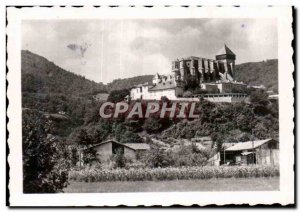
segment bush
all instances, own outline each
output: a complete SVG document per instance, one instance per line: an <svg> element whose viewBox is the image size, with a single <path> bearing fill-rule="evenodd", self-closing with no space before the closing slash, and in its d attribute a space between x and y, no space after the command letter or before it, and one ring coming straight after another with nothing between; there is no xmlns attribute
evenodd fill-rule
<svg viewBox="0 0 300 212"><path fill-rule="evenodd" d="M120 142L125 143L140 143L142 142L142 138L136 133L130 131L126 131L121 137L121 138Z"/></svg>
<svg viewBox="0 0 300 212"><path fill-rule="evenodd" d="M149 167L153 168L154 167L167 167L174 164L172 163L172 158L167 155L166 151L157 146L153 146L150 151L146 154L144 156L141 160Z"/></svg>
<svg viewBox="0 0 300 212"><path fill-rule="evenodd" d="M162 127L162 126L159 121L159 120L152 118L148 118L144 123L143 127L145 131L146 130L149 133L156 133L160 131Z"/></svg>
<svg viewBox="0 0 300 212"><path fill-rule="evenodd" d="M108 97L107 101L114 102L114 103L124 101L124 98L131 93L129 91L128 89L124 89L122 90L115 90L111 91Z"/></svg>
<svg viewBox="0 0 300 212"><path fill-rule="evenodd" d="M23 169L23 193L49 193L62 192L63 188L67 186L68 181L68 170L71 164L68 158L64 157L65 153L66 153L61 141L55 136L51 134L52 122L43 115L36 111L27 111L23 113L22 127Z"/></svg>
<svg viewBox="0 0 300 212"><path fill-rule="evenodd" d="M126 162L127 162L125 157L124 156L123 152L121 150L117 150L116 155L115 153L112 157L112 161L113 161L115 165L114 168L124 168L126 164Z"/></svg>

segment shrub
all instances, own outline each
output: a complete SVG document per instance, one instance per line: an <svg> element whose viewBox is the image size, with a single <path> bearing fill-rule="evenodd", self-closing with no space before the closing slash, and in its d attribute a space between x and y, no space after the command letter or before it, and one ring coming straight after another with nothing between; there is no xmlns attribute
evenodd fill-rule
<svg viewBox="0 0 300 212"><path fill-rule="evenodd" d="M128 130L121 136L121 140L119 140L123 143L141 143L142 141L142 139L138 134L131 131L128 131Z"/></svg>
<svg viewBox="0 0 300 212"><path fill-rule="evenodd" d="M125 167L126 163L126 158L124 156L123 152L119 149L118 151L117 149L116 155L115 153L112 157L112 162L113 160L115 167L113 168L121 168Z"/></svg>
<svg viewBox="0 0 300 212"><path fill-rule="evenodd" d="M58 137L51 134L52 122L43 115L36 111L28 111L23 113L22 127L23 157L23 193L48 193L61 192L63 188L67 186L68 175L68 171L70 164L69 158L64 158L65 149L63 148L61 140Z"/></svg>
<svg viewBox="0 0 300 212"><path fill-rule="evenodd" d="M162 127L162 126L159 121L159 120L153 118L150 118L146 119L146 120L143 126L144 130L145 130L149 133L155 133L159 132Z"/></svg>
<svg viewBox="0 0 300 212"><path fill-rule="evenodd" d="M118 102L123 101L126 96L130 94L129 90L128 89L124 89L122 90L115 90L111 91L108 97L107 101L114 102L114 103Z"/></svg>

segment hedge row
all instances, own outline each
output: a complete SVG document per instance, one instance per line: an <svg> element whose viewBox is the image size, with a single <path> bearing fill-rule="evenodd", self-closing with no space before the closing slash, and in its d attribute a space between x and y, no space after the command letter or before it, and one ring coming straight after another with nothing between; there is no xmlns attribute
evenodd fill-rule
<svg viewBox="0 0 300 212"><path fill-rule="evenodd" d="M195 179L225 178L229 178L233 177L238 178L261 177L268 177L279 176L279 167L263 166L221 166L217 167L207 166L201 167L193 167L171 168L158 168L152 169L148 168L144 169L116 169L112 170L90 169L86 169L74 171L70 171L69 175L69 179L75 181L95 182L114 181L139 181L172 180Z"/></svg>

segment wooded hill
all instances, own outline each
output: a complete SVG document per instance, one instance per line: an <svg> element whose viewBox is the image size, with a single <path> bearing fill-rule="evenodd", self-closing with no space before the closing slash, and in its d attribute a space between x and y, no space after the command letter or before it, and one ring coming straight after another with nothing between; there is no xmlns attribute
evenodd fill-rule
<svg viewBox="0 0 300 212"><path fill-rule="evenodd" d="M22 84L22 92L39 93L62 93L70 95L80 96L90 94L95 94L101 92L106 91L106 86L102 83L97 83L87 79L83 76L81 76L65 70L56 65L52 62L43 57L33 53L29 51L21 51L21 62Z"/></svg>
<svg viewBox="0 0 300 212"><path fill-rule="evenodd" d="M242 81L250 85L263 85L269 90L273 89L276 92L278 92L278 60L276 59L271 59L273 60L269 60L258 62L252 62L236 65L236 77L237 81Z"/></svg>
<svg viewBox="0 0 300 212"><path fill-rule="evenodd" d="M135 85L147 82L151 82L153 75L146 75L123 79L116 79L106 85L89 80L84 77L65 70L59 67L45 58L36 54L22 50L22 92L47 93L63 93L78 96L93 94L104 92L109 92L113 90L117 90L128 89ZM237 81L242 81L251 85L264 85L269 89L273 89L278 90L278 59L273 59L259 62L250 62L236 65L236 77Z"/></svg>
<svg viewBox="0 0 300 212"><path fill-rule="evenodd" d="M59 67L45 58L28 51L22 51L22 104L23 108L34 109L45 113L56 114L62 112L71 119L68 125L64 123L62 128L57 127L58 133L62 136L66 136L70 134L74 128L81 126L85 123L88 123L91 118L92 113L98 114L97 103L92 99L93 95L103 92L109 92L116 90L128 89L135 85L152 81L152 75L139 76L125 79L118 79L106 85L89 80L84 77L65 70ZM264 84L269 89L277 89L277 68L278 60L269 60L267 61L241 64L236 66L236 74L237 80L256 85Z"/></svg>

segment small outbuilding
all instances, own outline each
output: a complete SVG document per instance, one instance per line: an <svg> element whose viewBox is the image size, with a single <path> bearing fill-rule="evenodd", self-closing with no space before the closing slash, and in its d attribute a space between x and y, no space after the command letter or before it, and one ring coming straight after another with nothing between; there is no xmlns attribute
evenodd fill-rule
<svg viewBox="0 0 300 212"><path fill-rule="evenodd" d="M106 163L110 161L112 156L118 153L123 154L126 158L131 160L135 160L139 159L140 156L149 150L150 150L150 146L148 144L144 143L121 143L116 141L112 139L113 140L108 140L92 146L88 149L92 148L95 152L97 160L101 162L102 163Z"/></svg>
<svg viewBox="0 0 300 212"><path fill-rule="evenodd" d="M269 138L264 140L256 140L244 142L240 142L233 145L225 146L225 148L208 160L210 165L221 165L225 164L230 165L248 165L252 164L263 165L279 165L279 141Z"/></svg>

